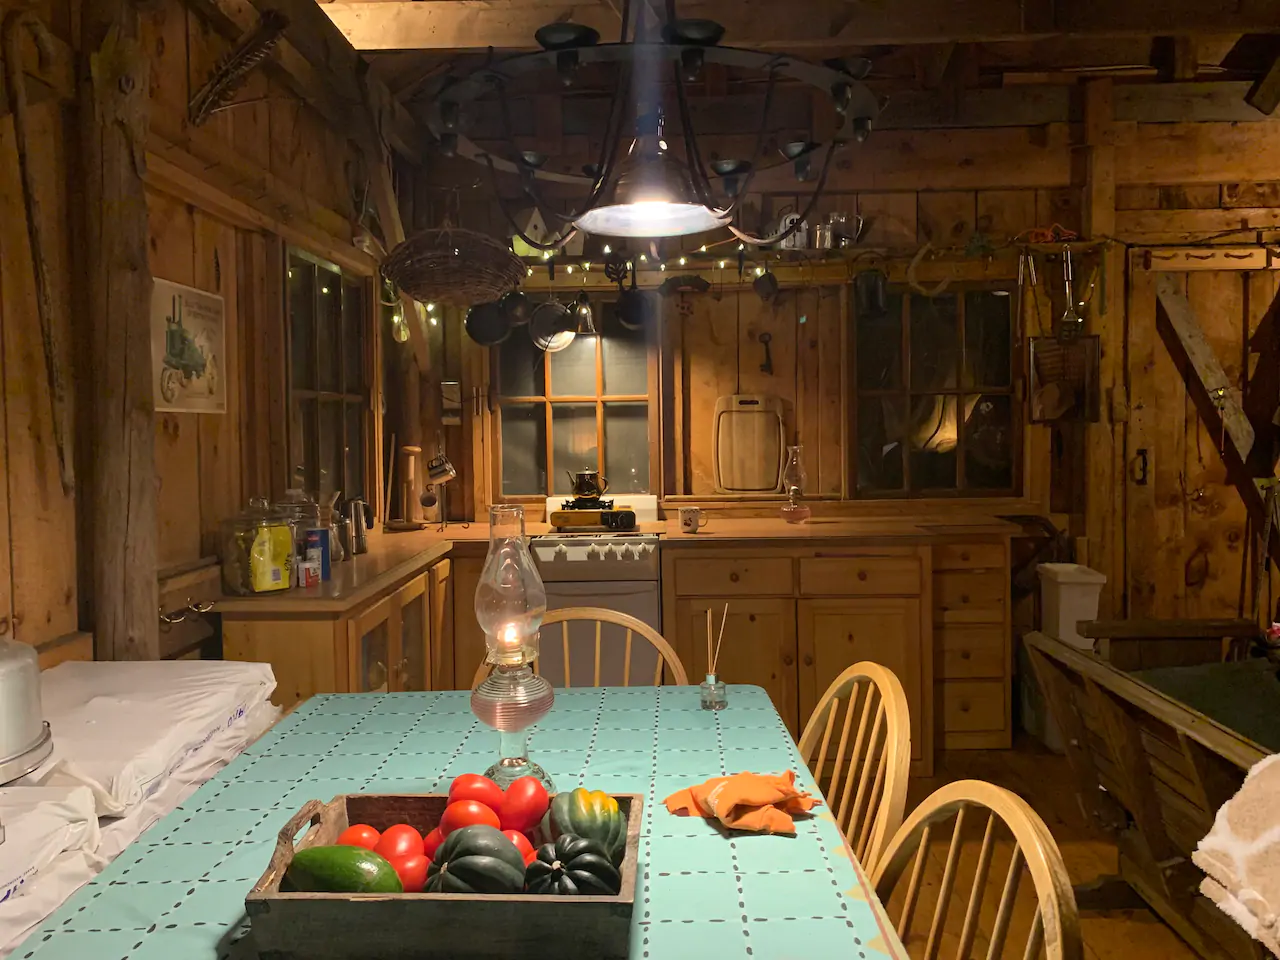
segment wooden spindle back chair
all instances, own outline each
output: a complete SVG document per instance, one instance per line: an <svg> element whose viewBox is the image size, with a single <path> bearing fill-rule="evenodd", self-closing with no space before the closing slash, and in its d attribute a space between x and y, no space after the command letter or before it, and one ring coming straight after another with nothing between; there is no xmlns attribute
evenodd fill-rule
<svg viewBox="0 0 1280 960"><path fill-rule="evenodd" d="M886 846L873 875L873 884L911 957L923 960L1017 957L1021 960L1082 960L1084 955L1073 889L1059 850L1044 822L1025 801L1009 791L988 783L972 780L955 782L936 791L911 813ZM953 904L953 891L964 884L971 888L966 902ZM930 842L946 835L947 821L953 821L943 857L940 844ZM1032 884L1019 894L1023 874L1029 872ZM927 927L914 928L913 921L927 917ZM918 911L922 896L933 908ZM980 846L975 831L969 828L981 825Z"/></svg>
<svg viewBox="0 0 1280 960"><path fill-rule="evenodd" d="M870 874L883 848L901 824L904 815L911 749L909 709L902 684L891 670L871 662L859 662L846 669L828 687L806 725L799 743L800 753L823 792L830 809L857 859Z"/></svg>
<svg viewBox="0 0 1280 960"><path fill-rule="evenodd" d="M544 649L550 643L559 643L563 657L563 687L575 686L571 669L569 626L571 622L594 621L594 669L591 686L601 686L602 644L602 627L605 623L617 625L625 631L623 641L623 686L632 686L632 656L635 637L657 650L656 666L651 678L651 685L662 685L664 668L670 672L674 684L687 685L689 681L684 667L675 651L660 633L635 617L603 608L573 607L549 611L542 621L540 641ZM492 665L483 661L473 676L472 690L491 672ZM534 671L540 672L539 660L534 660ZM644 679L638 685L650 685ZM615 642L611 637L603 642ZM576 686L587 686L584 681Z"/></svg>

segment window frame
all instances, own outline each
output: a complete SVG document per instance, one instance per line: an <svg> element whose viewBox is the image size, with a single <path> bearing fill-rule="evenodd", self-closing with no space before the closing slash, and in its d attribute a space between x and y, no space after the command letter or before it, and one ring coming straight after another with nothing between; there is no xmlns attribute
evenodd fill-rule
<svg viewBox="0 0 1280 960"><path fill-rule="evenodd" d="M360 496L367 502L375 502L377 481L372 449L374 424L373 405L375 372L373 368L375 291L372 278L352 272L303 248L286 245L284 254L283 309L285 336L285 377L287 473L285 479L285 489L297 487L294 441L302 429L301 401L315 401L316 411L313 440L316 459L316 483L319 483L321 436L321 403L337 403L342 410L340 434L338 438L342 474L341 483L334 486L345 498L353 495L348 476L348 410L353 407L360 411L361 443L358 459L363 473ZM289 272L295 259L339 275L341 302L339 316L344 328L339 337L339 349L343 351L337 362L339 390L320 390L321 338L319 334L320 284L317 280L312 289L313 388L298 387L295 382L294 355L293 303ZM346 353L351 345L346 342L346 299L351 285L360 288L362 303L357 318L361 332L360 366L364 385L362 391L348 391ZM318 487L305 492L314 495L321 493ZM305 452L305 439L301 448Z"/></svg>
<svg viewBox="0 0 1280 960"><path fill-rule="evenodd" d="M601 474L607 476L604 466L606 459L604 408L609 403L645 403L649 449L647 493L637 495L657 495L660 500L661 468L660 419L658 383L658 349L660 322L656 318L644 332L647 394L608 394L604 392L603 334L595 335L595 395L551 395L552 373L551 354L546 354L542 374L542 394L508 396L501 393L501 346L487 348L491 391L489 435L492 439L492 503L544 504L548 498L559 496L554 490L554 405L593 403L596 417L597 467ZM504 494L503 489L502 413L504 406L542 404L544 419L547 488L546 493ZM597 329L604 330L604 311L613 309L614 301L593 299ZM510 336L527 336L527 330L517 328Z"/></svg>
<svg viewBox="0 0 1280 960"><path fill-rule="evenodd" d="M911 297L921 292L902 284L889 284L890 293L902 295L901 332L901 385L895 388L861 389L858 382L858 317L856 303L851 294L848 380L846 395L850 408L847 433L848 453L848 497L852 500L871 501L894 500L983 500L1020 498L1025 488L1024 465L1026 450L1024 367L1025 346L1019 307L1020 302L1016 280L993 280L951 283L940 296L951 296L957 299L956 330L962 358L966 345L966 293L1006 291L1009 302L1010 341L1010 376L1007 388L981 388L958 385L953 389L913 391L911 385ZM913 398L928 396L954 396L958 398L974 396L1009 396L1011 412L1011 486L1004 488L975 488L966 486L965 463L965 429L958 429L956 451L956 488L911 489L911 451L903 449L903 487L898 489L864 491L859 488L859 406L863 398L874 400L893 397L905 400L909 412Z"/></svg>

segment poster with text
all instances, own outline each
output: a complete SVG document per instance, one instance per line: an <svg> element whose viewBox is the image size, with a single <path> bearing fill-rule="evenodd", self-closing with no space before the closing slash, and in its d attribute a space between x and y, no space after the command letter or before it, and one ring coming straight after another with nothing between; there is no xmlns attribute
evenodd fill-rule
<svg viewBox="0 0 1280 960"><path fill-rule="evenodd" d="M156 411L208 413L226 413L224 301L222 297L156 278L151 305L151 329L154 397Z"/></svg>

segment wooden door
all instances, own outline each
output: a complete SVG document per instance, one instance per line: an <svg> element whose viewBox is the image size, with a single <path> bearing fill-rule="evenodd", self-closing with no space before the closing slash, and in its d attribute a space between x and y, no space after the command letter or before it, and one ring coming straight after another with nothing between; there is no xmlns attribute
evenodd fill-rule
<svg viewBox="0 0 1280 960"><path fill-rule="evenodd" d="M434 565L427 572L431 658L432 689L453 689L454 661L451 613L448 590L451 577L452 562L446 558Z"/></svg>
<svg viewBox="0 0 1280 960"><path fill-rule="evenodd" d="M391 688L392 666L401 660L400 613L394 594L383 599L348 621L349 692L388 692Z"/></svg>
<svg viewBox="0 0 1280 960"><path fill-rule="evenodd" d="M474 675L487 654L484 634L478 624L474 610L474 597L484 562L484 557L460 558L453 561L452 574L449 578L449 590L451 594L453 665L453 689L470 689Z"/></svg>
<svg viewBox="0 0 1280 960"><path fill-rule="evenodd" d="M869 660L892 670L903 684L910 709L912 760L922 760L931 754L931 737L925 742L932 714L924 658L921 601L917 598L849 598L843 599L800 600L798 613L799 681L800 717L806 722L830 683L846 668L859 661Z"/></svg>
<svg viewBox="0 0 1280 960"><path fill-rule="evenodd" d="M431 615L428 590L428 576L423 574L410 581L398 590L394 596L399 615L400 650L396 670L391 672L392 689L402 691L422 691L432 689L432 654Z"/></svg>
<svg viewBox="0 0 1280 960"><path fill-rule="evenodd" d="M711 609L716 632L727 602L729 611L719 658L718 674L726 683L757 684L766 690L793 737L798 735L800 717L797 698L796 636L795 601L790 599L756 599L735 597L727 600L723 598L680 599L677 603L674 643L692 682L701 682L707 670L706 637L706 612ZM668 624L668 639L672 629Z"/></svg>

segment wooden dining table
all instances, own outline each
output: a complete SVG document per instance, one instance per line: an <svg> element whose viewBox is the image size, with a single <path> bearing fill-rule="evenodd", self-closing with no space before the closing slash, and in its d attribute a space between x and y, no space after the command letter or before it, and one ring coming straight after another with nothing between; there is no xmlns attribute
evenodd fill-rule
<svg viewBox="0 0 1280 960"><path fill-rule="evenodd" d="M863 871L825 805L798 821L795 836L728 834L704 819L671 815L661 801L677 790L726 773L796 771L801 787L818 792L766 691L754 686L730 686L725 710L703 711L697 687L589 688L558 691L553 709L532 731L529 751L562 790L579 786L644 796L644 817L629 956L659 960L773 960L817 956L869 960L907 957ZM444 793L458 774L483 771L496 758L498 737L471 715L467 690L413 693L324 695L306 701L130 847L97 878L79 890L13 953L15 960L68 960L84 958L231 960L256 957L244 897L266 868L281 827L308 800L350 793Z"/></svg>

